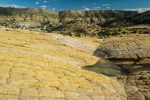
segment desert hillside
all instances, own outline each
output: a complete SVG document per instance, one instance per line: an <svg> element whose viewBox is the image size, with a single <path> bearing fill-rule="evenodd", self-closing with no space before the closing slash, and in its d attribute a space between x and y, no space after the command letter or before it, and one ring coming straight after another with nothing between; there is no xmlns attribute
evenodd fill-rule
<svg viewBox="0 0 150 100"><path fill-rule="evenodd" d="M145 25L149 25L150 21L150 16L149 18L150 14L150 11L146 11L146 12L136 14L124 17L125 18L114 19L116 20L109 21L102 26L107 27L125 27L132 26L143 25L147 26Z"/></svg>

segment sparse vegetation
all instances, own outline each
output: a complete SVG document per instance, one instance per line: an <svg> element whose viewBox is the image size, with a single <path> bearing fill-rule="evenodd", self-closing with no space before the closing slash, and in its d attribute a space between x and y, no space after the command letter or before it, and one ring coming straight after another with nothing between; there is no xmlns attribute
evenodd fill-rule
<svg viewBox="0 0 150 100"><path fill-rule="evenodd" d="M140 34L149 34L150 32L150 30L147 28L108 28L104 27L106 28L101 28L87 27L83 27L71 25L67 25L58 29L63 30L63 31L57 33L59 33L65 36L71 36L82 37L86 37L86 36L90 37L103 38L107 38L112 36L116 36L120 35L121 36L125 34L139 33ZM56 26L55 28L51 26L51 29L50 27L47 29L45 30L48 32L57 31L57 30Z"/></svg>
<svg viewBox="0 0 150 100"><path fill-rule="evenodd" d="M113 34L112 32L112 36L116 36L120 34L118 32L114 32Z"/></svg>

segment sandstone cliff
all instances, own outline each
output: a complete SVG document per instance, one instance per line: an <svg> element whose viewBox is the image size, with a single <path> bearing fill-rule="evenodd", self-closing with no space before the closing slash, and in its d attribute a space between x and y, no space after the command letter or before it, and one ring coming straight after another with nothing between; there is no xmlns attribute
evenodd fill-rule
<svg viewBox="0 0 150 100"><path fill-rule="evenodd" d="M40 26L42 22L45 22L50 21L52 23L59 23L59 13L54 11L46 10L39 9L35 8L19 9L15 8L0 8L0 23L5 23L3 22L11 24L16 23L18 25L29 25L34 27L35 26Z"/></svg>
<svg viewBox="0 0 150 100"><path fill-rule="evenodd" d="M82 11L77 11L71 10L69 11L64 11L59 13L61 22L67 22L74 21L86 23L103 23L107 21L113 20L114 19L119 18L130 15L138 13L136 12L130 11L126 11L110 10L98 10Z"/></svg>
<svg viewBox="0 0 150 100"><path fill-rule="evenodd" d="M85 24L92 23L101 23L101 24L107 21L112 20L114 19L123 17L134 14L137 14L137 12L133 11L127 11L109 10L99 10L81 11L74 11L74 10L58 12L54 11L47 10L43 10L35 8L20 9L14 8L2 8L1 6L0 11L0 23L5 23L12 24L14 23L18 25L25 25L36 26L40 26L42 22L48 22L56 24L57 23L67 23L71 21L71 22L75 22L83 24L84 22Z"/></svg>

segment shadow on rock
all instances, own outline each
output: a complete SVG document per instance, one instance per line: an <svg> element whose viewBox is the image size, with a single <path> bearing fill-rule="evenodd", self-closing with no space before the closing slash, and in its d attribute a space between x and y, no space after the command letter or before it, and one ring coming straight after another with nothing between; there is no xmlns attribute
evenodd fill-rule
<svg viewBox="0 0 150 100"><path fill-rule="evenodd" d="M86 66L81 69L83 69L96 72L96 73L101 74L108 76L113 76L124 75L129 74L127 72L118 66L116 65L112 62L108 60L100 59L95 65L87 66Z"/></svg>
<svg viewBox="0 0 150 100"><path fill-rule="evenodd" d="M96 49L93 53L94 56L101 58L106 58L107 57L107 53L103 51L100 49Z"/></svg>

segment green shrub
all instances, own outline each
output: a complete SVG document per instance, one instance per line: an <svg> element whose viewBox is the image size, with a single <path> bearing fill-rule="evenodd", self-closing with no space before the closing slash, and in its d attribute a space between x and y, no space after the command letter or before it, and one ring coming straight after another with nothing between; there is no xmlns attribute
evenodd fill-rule
<svg viewBox="0 0 150 100"><path fill-rule="evenodd" d="M98 35L98 36L102 36L103 38L104 34L103 32L99 32Z"/></svg>
<svg viewBox="0 0 150 100"><path fill-rule="evenodd" d="M80 33L84 36L88 36L90 34L86 32L83 33Z"/></svg>
<svg viewBox="0 0 150 100"><path fill-rule="evenodd" d="M72 33L70 32L66 33L65 34L65 35L70 36L72 36Z"/></svg>
<svg viewBox="0 0 150 100"><path fill-rule="evenodd" d="M111 34L113 35L111 36L115 36L120 34L121 33L115 32Z"/></svg>
<svg viewBox="0 0 150 100"><path fill-rule="evenodd" d="M82 33L87 32L82 28L78 28L80 29L76 29L72 32Z"/></svg>
<svg viewBox="0 0 150 100"><path fill-rule="evenodd" d="M91 32L90 37L92 37L96 36L96 33L92 33Z"/></svg>
<svg viewBox="0 0 150 100"><path fill-rule="evenodd" d="M124 34L128 33L124 31L122 33Z"/></svg>
<svg viewBox="0 0 150 100"><path fill-rule="evenodd" d="M15 28L20 28L20 26L18 25L16 25Z"/></svg>
<svg viewBox="0 0 150 100"><path fill-rule="evenodd" d="M50 33L52 32L52 30L48 28L46 28L46 31Z"/></svg>
<svg viewBox="0 0 150 100"><path fill-rule="evenodd" d="M143 34L149 34L150 32L148 31L144 31Z"/></svg>
<svg viewBox="0 0 150 100"><path fill-rule="evenodd" d="M64 32L60 32L60 34L64 35Z"/></svg>
<svg viewBox="0 0 150 100"><path fill-rule="evenodd" d="M120 28L117 30L120 32L123 30Z"/></svg>
<svg viewBox="0 0 150 100"><path fill-rule="evenodd" d="M74 34L74 35L78 37L81 37L81 33L77 32Z"/></svg>
<svg viewBox="0 0 150 100"><path fill-rule="evenodd" d="M131 32L133 33L137 33L136 29L135 31Z"/></svg>

